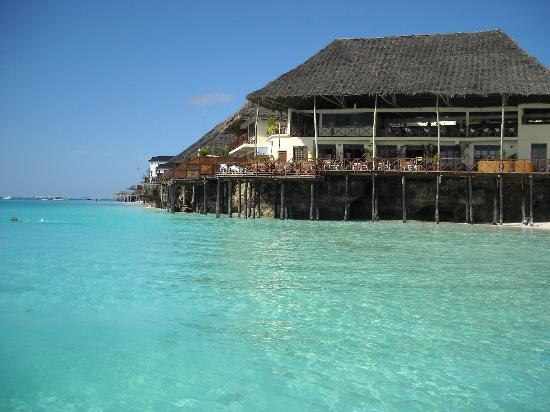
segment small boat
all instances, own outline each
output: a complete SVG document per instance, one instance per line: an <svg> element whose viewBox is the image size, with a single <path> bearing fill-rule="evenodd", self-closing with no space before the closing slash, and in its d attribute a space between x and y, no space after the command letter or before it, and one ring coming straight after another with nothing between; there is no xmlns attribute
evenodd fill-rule
<svg viewBox="0 0 550 412"><path fill-rule="evenodd" d="M3 196L3 199L6 200L10 200L13 198L11 196L7 195L8 196Z"/></svg>

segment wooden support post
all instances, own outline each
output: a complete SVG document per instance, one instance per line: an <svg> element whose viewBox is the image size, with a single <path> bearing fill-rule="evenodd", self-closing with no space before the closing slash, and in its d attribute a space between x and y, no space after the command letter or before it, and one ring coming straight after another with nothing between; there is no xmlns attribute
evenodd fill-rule
<svg viewBox="0 0 550 412"><path fill-rule="evenodd" d="M277 214L278 209L277 207L278 203L278 200L277 181L275 181L273 186L274 190L273 197L273 218L276 219L277 219L278 212Z"/></svg>
<svg viewBox="0 0 550 412"><path fill-rule="evenodd" d="M406 223L407 219L406 208L406 177L404 174L402 177L402 222L405 223Z"/></svg>
<svg viewBox="0 0 550 412"><path fill-rule="evenodd" d="M344 221L348 221L349 219L349 211L350 207L349 196L349 173L346 173L345 178L345 198L344 217Z"/></svg>
<svg viewBox="0 0 550 412"><path fill-rule="evenodd" d="M237 182L238 186L238 217L241 218L242 208L242 183L239 179Z"/></svg>
<svg viewBox="0 0 550 412"><path fill-rule="evenodd" d="M469 183L469 214L470 222L468 223L472 224L474 223L473 206L473 200L472 181L472 176L470 176L468 177Z"/></svg>
<svg viewBox="0 0 550 412"><path fill-rule="evenodd" d="M192 188L192 205L194 208L195 213L197 213L199 212L198 199L198 195L196 189L196 185L193 185Z"/></svg>
<svg viewBox="0 0 550 412"><path fill-rule="evenodd" d="M314 182L311 182L310 185L310 207L309 220L312 221L314 220L314 195L315 191Z"/></svg>
<svg viewBox="0 0 550 412"><path fill-rule="evenodd" d="M251 192L250 196L251 208L252 218L255 219L256 217L256 210L257 204L256 206L257 194L257 183L255 180L251 185Z"/></svg>
<svg viewBox="0 0 550 412"><path fill-rule="evenodd" d="M534 180L532 175L530 175L529 178L529 189L530 187L529 194L529 210L530 208L529 215L529 224L532 226L534 222L534 217L533 192L533 180Z"/></svg>
<svg viewBox="0 0 550 412"><path fill-rule="evenodd" d="M220 216L220 210L221 186L221 182L219 178L217 178L216 197L216 206L215 208L216 218L219 218Z"/></svg>
<svg viewBox="0 0 550 412"><path fill-rule="evenodd" d="M469 192L468 177L465 177L464 183L465 181L465 223L469 223L470 222L469 209Z"/></svg>
<svg viewBox="0 0 550 412"><path fill-rule="evenodd" d="M522 201L521 205L522 217L522 224L526 217L526 200L525 195L524 180L522 176L521 183L521 193Z"/></svg>
<svg viewBox="0 0 550 412"><path fill-rule="evenodd" d="M227 205L227 209L229 218L232 218L232 207L233 209L232 200L232 182L230 179L228 182L228 186Z"/></svg>
<svg viewBox="0 0 550 412"><path fill-rule="evenodd" d="M285 219L285 184L284 180L281 181L280 190L280 219L283 220Z"/></svg>
<svg viewBox="0 0 550 412"><path fill-rule="evenodd" d="M204 180L203 185L203 214L206 215L207 213L207 182L208 181Z"/></svg>
<svg viewBox="0 0 550 412"><path fill-rule="evenodd" d="M503 176L502 173L499 177L499 222L501 226L503 223Z"/></svg>
<svg viewBox="0 0 550 412"><path fill-rule="evenodd" d="M436 224L440 224L439 205L440 183L441 183L441 174L440 174L436 176L436 186L435 205L435 220Z"/></svg>
<svg viewBox="0 0 550 412"><path fill-rule="evenodd" d="M376 219L376 200L375 202L376 194L376 179L374 176L374 172L372 175L372 181L371 200L371 216L373 223Z"/></svg>
<svg viewBox="0 0 550 412"><path fill-rule="evenodd" d="M186 199L186 185L182 185L182 210L183 212L186 208L186 204L187 202Z"/></svg>
<svg viewBox="0 0 550 412"><path fill-rule="evenodd" d="M245 179L244 186L244 218L247 219L248 219L248 183Z"/></svg>
<svg viewBox="0 0 550 412"><path fill-rule="evenodd" d="M318 221L319 221L319 182L315 182L315 220Z"/></svg>
<svg viewBox="0 0 550 412"><path fill-rule="evenodd" d="M257 216L259 220L261 217L261 183L257 181L256 185L257 187Z"/></svg>
<svg viewBox="0 0 550 412"><path fill-rule="evenodd" d="M499 221L498 214L498 198L499 186L499 182L498 178L496 179L495 180L495 190L493 198L493 222L492 220L493 225L497 225L498 221Z"/></svg>

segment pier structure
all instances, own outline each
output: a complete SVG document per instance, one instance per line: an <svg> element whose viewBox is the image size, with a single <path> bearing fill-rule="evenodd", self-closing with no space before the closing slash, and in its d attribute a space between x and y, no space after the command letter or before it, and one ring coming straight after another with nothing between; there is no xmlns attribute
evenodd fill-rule
<svg viewBox="0 0 550 412"><path fill-rule="evenodd" d="M181 210L195 210L220 216L224 210L249 219L269 215L282 219L303 218L312 220L340 218L344 220L398 218L404 222L421 217L438 222L449 220L471 223L491 221L496 224L519 218L533 221L537 212L543 219L550 219L550 155L550 72L501 30L483 32L391 37L371 39L337 39L305 62L247 96L249 103L214 131L219 136L233 135L228 152L218 157L188 156L161 177L163 195L177 200L182 185L193 188L194 198L200 205L180 207Z"/></svg>

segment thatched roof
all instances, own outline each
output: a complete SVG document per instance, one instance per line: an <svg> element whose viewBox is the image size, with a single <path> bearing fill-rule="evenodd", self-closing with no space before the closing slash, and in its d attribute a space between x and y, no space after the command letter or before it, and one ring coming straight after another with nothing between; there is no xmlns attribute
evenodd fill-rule
<svg viewBox="0 0 550 412"><path fill-rule="evenodd" d="M247 122L256 118L256 106L248 102L241 107L237 112L222 122L217 124L214 128L209 131L198 140L174 157L170 159L171 163L181 164L191 158L196 156L199 149L205 146L221 147L225 145L229 145L236 137L235 132L243 122ZM282 113L278 111L274 111L259 107L259 119L266 119L272 117L286 120L287 112Z"/></svg>
<svg viewBox="0 0 550 412"><path fill-rule="evenodd" d="M226 126L223 130L235 130L239 128L241 124L249 122L255 120L256 114L257 106L249 102L248 102L240 108L236 113L227 120ZM279 119L286 121L287 117L287 111L285 110L278 111L272 110L262 107L258 107L258 119L265 120L271 118Z"/></svg>
<svg viewBox="0 0 550 412"><path fill-rule="evenodd" d="M225 131L227 120L218 124L199 139L170 160L170 163L174 163L179 164L183 163L192 157L196 157L199 149L205 146L221 147L230 143L235 138L235 134L230 132Z"/></svg>
<svg viewBox="0 0 550 412"><path fill-rule="evenodd" d="M503 94L514 96L539 96L547 100L550 96L550 70L520 48L516 42L499 29L481 32L402 36L373 38L337 39L302 64L247 96L250 101L271 108L312 108L312 96L349 96L372 96L376 94L406 96L433 96L437 94L448 96L497 96ZM356 99L344 99L345 104ZM327 104L327 99L317 98L323 102Z"/></svg>

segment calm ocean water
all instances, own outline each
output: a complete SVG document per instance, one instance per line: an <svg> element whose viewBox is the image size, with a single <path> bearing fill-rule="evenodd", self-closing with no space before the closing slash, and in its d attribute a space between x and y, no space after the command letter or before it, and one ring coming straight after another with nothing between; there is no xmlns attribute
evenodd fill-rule
<svg viewBox="0 0 550 412"><path fill-rule="evenodd" d="M221 219L212 216L178 215L111 203L0 200L0 410L47 411L293 410L550 410L550 233L517 229L409 222L327 222ZM19 216L20 222L10 222L11 215Z"/></svg>

